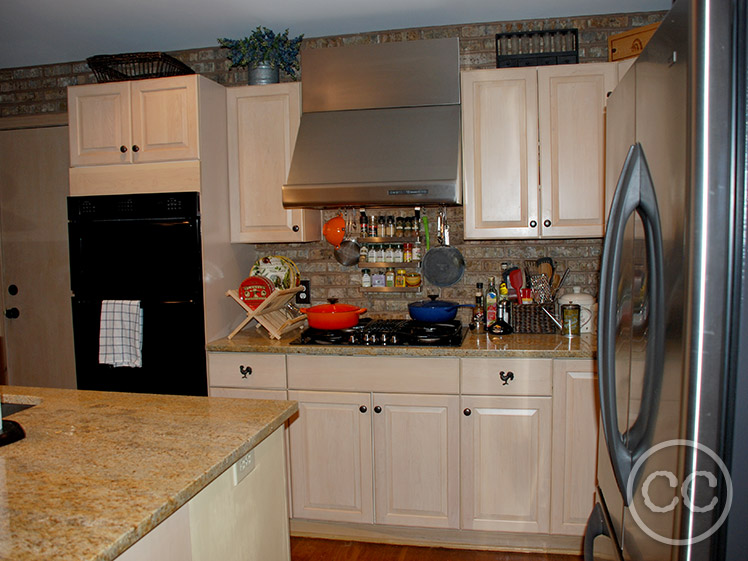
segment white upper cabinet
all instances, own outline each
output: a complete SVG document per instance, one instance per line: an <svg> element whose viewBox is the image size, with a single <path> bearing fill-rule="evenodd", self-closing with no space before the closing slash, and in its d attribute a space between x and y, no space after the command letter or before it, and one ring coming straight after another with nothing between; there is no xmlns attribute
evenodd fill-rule
<svg viewBox="0 0 748 561"><path fill-rule="evenodd" d="M175 77L75 86L68 88L69 131L71 167L84 166L193 160L199 159L198 114L198 81L205 78L193 75Z"/></svg>
<svg viewBox="0 0 748 561"><path fill-rule="evenodd" d="M468 71L462 73L463 145L465 202L465 239L473 239L602 237L603 233L605 205L604 111L607 95L617 84L617 63L593 63L588 64Z"/></svg>
<svg viewBox="0 0 748 561"><path fill-rule="evenodd" d="M321 212L317 210L285 209L282 204L282 187L286 180L300 122L301 106L300 83L284 83L271 85L227 88L228 146L232 242L258 243L263 242L294 242L321 240Z"/></svg>

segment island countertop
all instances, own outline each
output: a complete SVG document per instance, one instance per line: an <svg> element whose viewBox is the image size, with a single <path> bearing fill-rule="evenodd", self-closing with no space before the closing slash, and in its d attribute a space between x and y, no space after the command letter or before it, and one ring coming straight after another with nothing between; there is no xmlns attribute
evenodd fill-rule
<svg viewBox="0 0 748 561"><path fill-rule="evenodd" d="M432 347L337 345L296 345L292 342L299 337L300 330L295 330L284 336L279 340L272 339L260 329L251 326L246 328L231 339L224 338L209 342L206 350L213 352L246 352L319 355L374 356L380 355L395 356L442 357L478 357L551 358L572 358L591 359L596 357L596 336L590 333L570 338L555 334L515 334L500 336L468 332L460 347Z"/></svg>
<svg viewBox="0 0 748 561"><path fill-rule="evenodd" d="M0 559L19 561L53 559L57 561L112 560L165 519L284 423L298 408L296 402L120 393L0 386L3 403L28 403L36 405L8 417L20 424L27 434L25 439L0 448Z"/></svg>

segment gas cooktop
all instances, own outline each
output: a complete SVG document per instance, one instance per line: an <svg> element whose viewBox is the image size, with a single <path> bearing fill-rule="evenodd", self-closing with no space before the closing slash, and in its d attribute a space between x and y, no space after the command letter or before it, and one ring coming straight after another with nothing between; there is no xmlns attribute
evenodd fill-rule
<svg viewBox="0 0 748 561"><path fill-rule="evenodd" d="M440 323L429 323L410 320L373 320L369 318L362 318L357 326L340 330L323 330L312 328L308 328L301 333L300 337L290 343L292 345L332 345L391 346L412 346L426 347L430 346L453 347L460 347L469 329L458 320Z"/></svg>

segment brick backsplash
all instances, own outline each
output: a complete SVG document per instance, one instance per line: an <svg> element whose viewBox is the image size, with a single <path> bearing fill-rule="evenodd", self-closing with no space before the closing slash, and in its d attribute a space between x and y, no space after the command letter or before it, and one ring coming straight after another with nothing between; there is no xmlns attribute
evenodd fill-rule
<svg viewBox="0 0 748 561"><path fill-rule="evenodd" d="M495 33L563 28L579 28L579 50L581 62L607 61L607 40L609 35L661 21L666 11L481 23L370 32L349 35L308 38L303 41L302 49L332 47L359 44L413 40L456 36L460 38L460 64L462 69L494 68L496 64L494 38ZM467 270L459 283L441 290L441 298L472 304L477 281L486 284L489 276L498 276L502 261L521 266L524 261L546 256L554 258L558 271L570 270L565 286L580 286L587 292L597 294L602 243L600 239L556 240L464 241L463 236L463 217L461 206L448 209L453 245L464 254ZM344 267L334 260L333 247L324 240L316 243L292 244L256 244L258 255L285 255L297 263L303 278L311 280L311 303L324 303L328 297L367 307L375 317L407 318L407 302L423 299L439 290L427 286L419 293L362 293L360 289L361 275L358 266ZM70 85L94 83L95 79L86 63L81 61L34 67L0 69L0 117L67 112L66 88ZM200 74L228 87L247 84L247 70L230 69L224 51L217 46L170 52ZM386 214L411 215L412 209L391 209ZM431 222L435 223L436 209L426 209ZM468 320L469 310L461 309L460 318ZM325 221L333 216L335 211L324 211ZM432 231L432 245L436 242Z"/></svg>
<svg viewBox="0 0 748 561"><path fill-rule="evenodd" d="M463 240L463 211L461 207L452 207L447 210L450 225L451 245L458 248L465 258L466 265L464 277L455 285L441 289L426 284L420 293L363 293L360 288L362 272L358 266L345 267L334 261L333 246L324 240L313 243L283 244L256 244L258 255L284 255L296 263L303 278L311 281L311 304L325 303L328 298L337 298L343 302L365 307L376 317L404 318L408 315L407 306L409 302L425 299L428 294L440 294L442 298L464 303L473 303L476 283L483 282L485 288L489 276L499 277L502 262L522 267L525 260L533 260L545 256L553 258L559 272L570 270L564 285L569 288L575 285L592 294L597 295L602 239L506 240ZM413 208L373 209L366 212L377 216L384 214L398 216L413 215ZM425 211L431 225L435 224L437 209L428 207ZM329 210L322 213L325 221L337 213ZM460 310L460 318L468 320L469 310ZM437 244L432 226L431 246Z"/></svg>

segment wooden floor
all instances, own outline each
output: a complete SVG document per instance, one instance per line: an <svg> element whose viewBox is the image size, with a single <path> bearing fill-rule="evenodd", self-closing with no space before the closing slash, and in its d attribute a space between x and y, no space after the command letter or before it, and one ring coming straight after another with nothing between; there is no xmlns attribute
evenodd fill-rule
<svg viewBox="0 0 748 561"><path fill-rule="evenodd" d="M364 543L349 541L302 538L291 537L291 561L298 561L582 561L582 557L553 554L532 554L469 550L449 549L434 547L419 547Z"/></svg>

